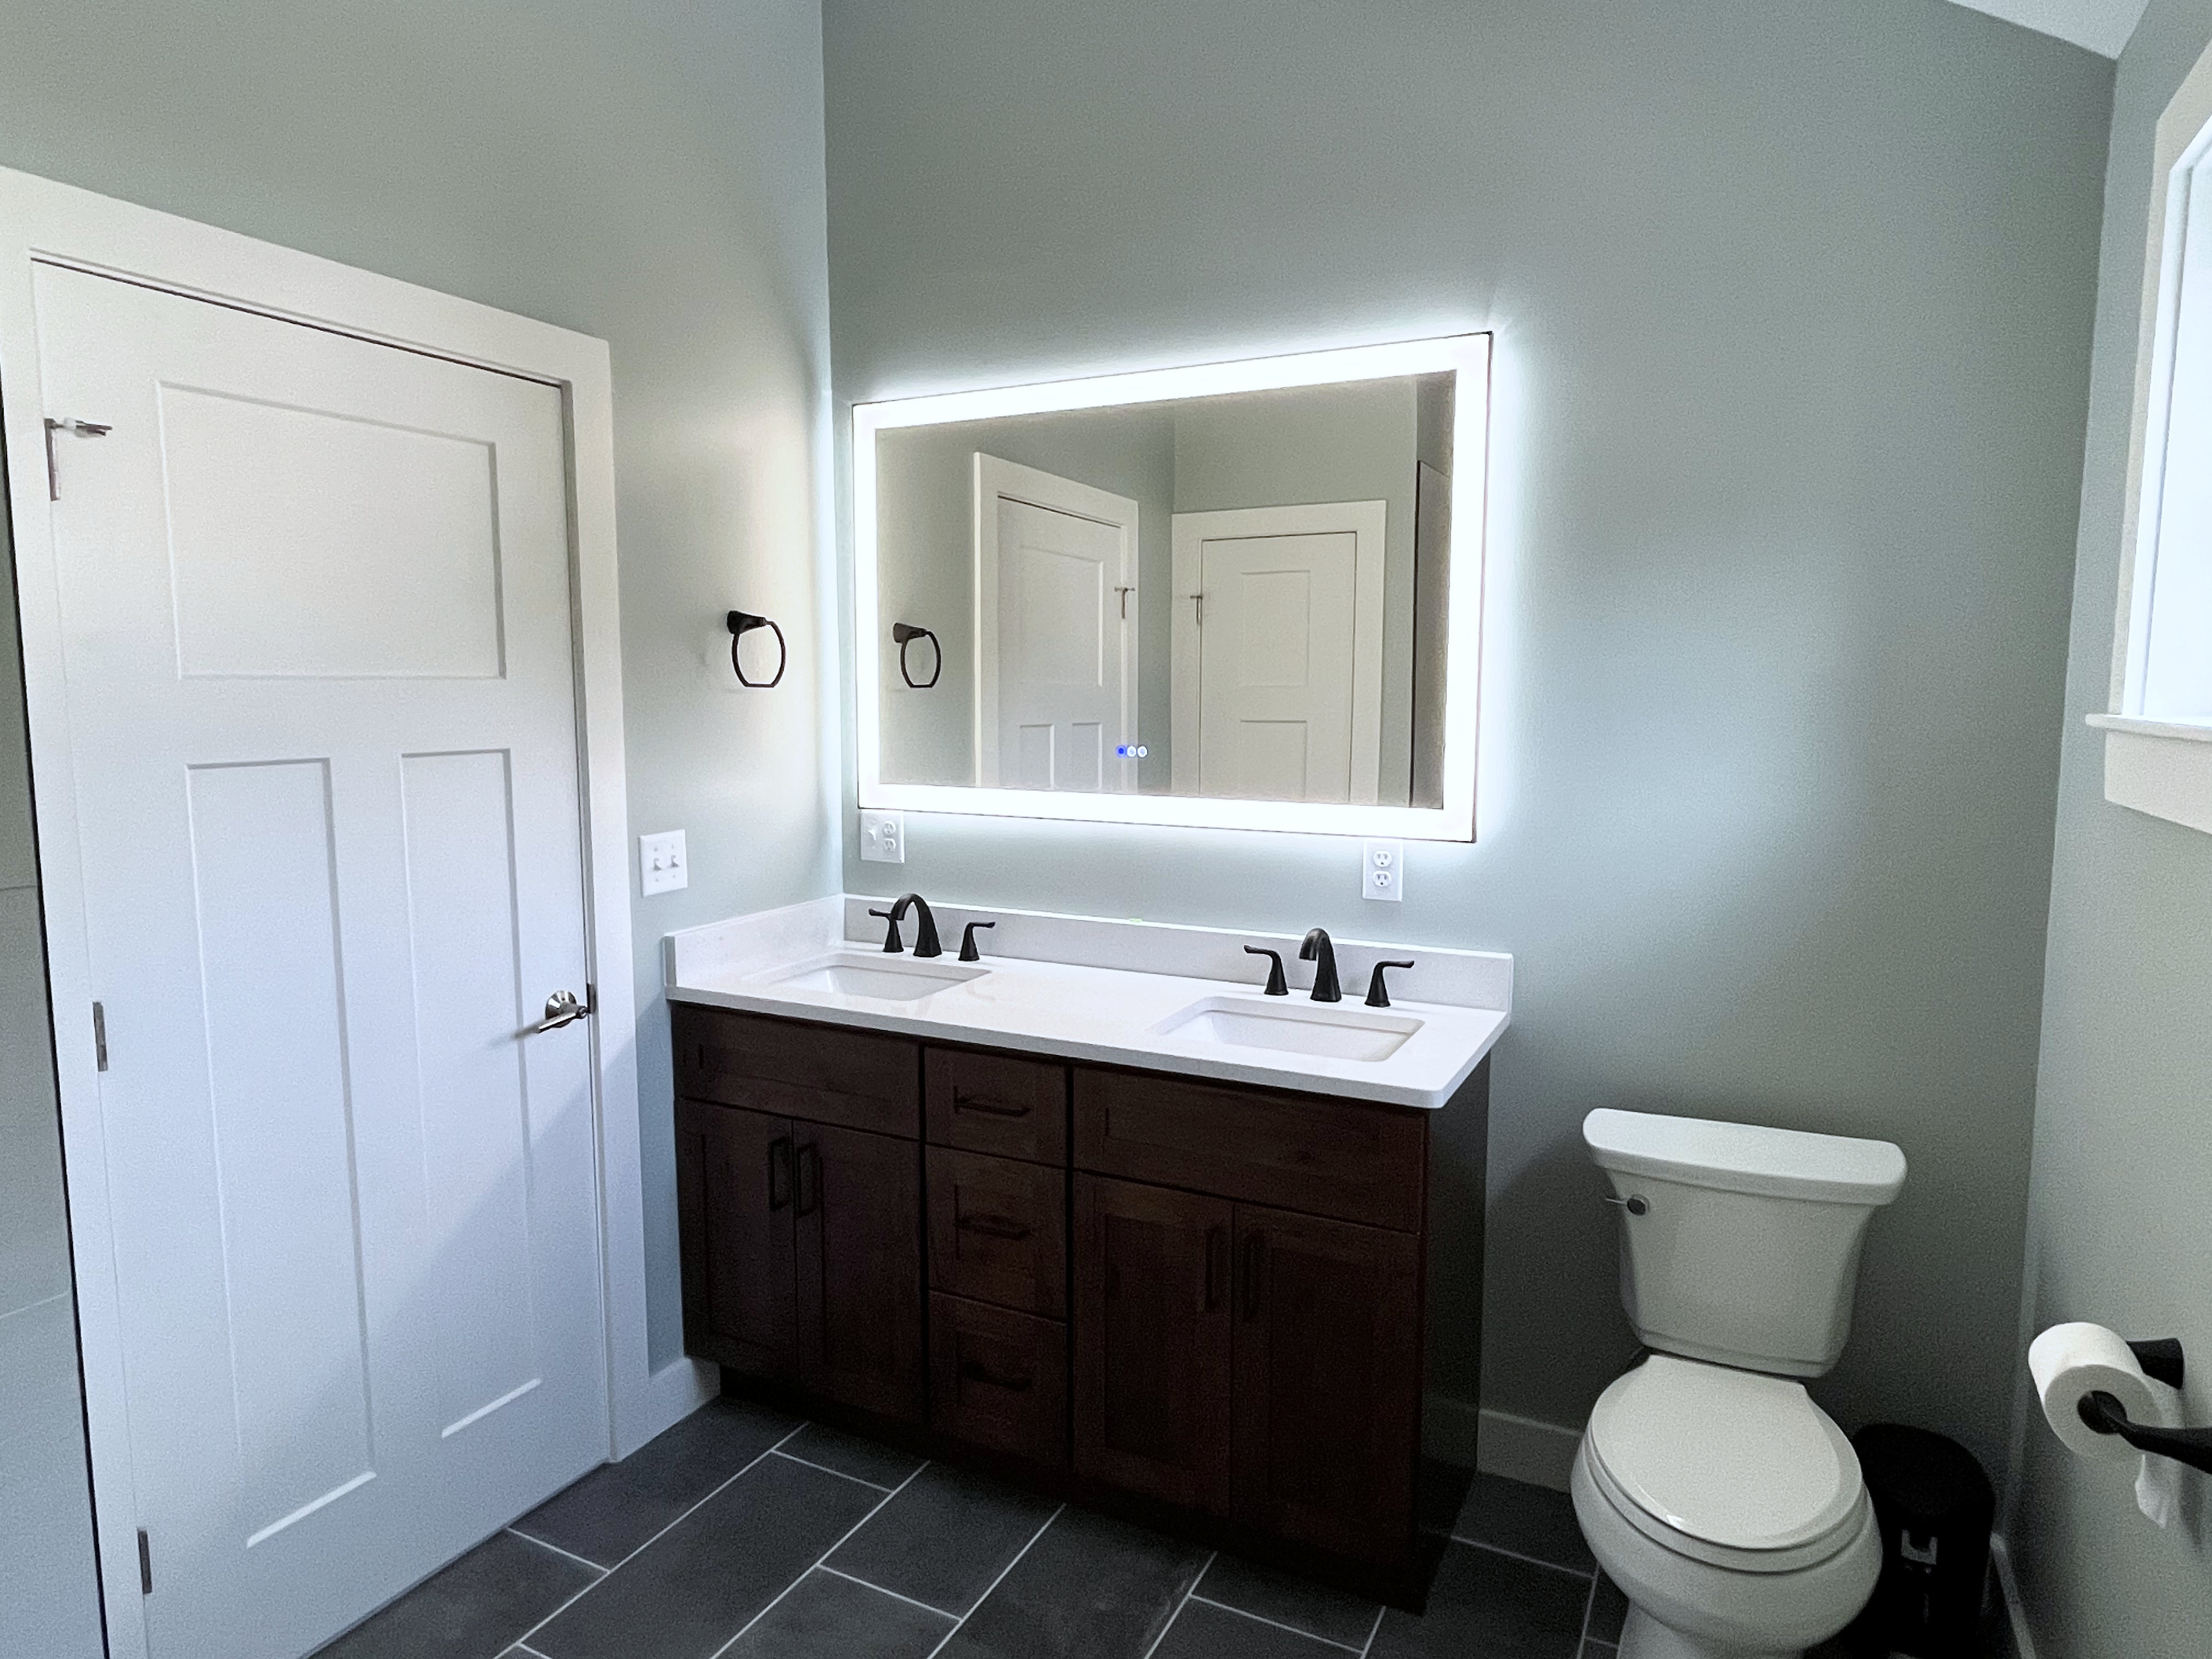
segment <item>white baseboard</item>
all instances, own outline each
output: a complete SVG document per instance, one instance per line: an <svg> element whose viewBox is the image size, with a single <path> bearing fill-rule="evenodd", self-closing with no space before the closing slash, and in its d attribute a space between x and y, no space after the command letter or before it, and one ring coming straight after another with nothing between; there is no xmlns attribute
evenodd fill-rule
<svg viewBox="0 0 2212 1659"><path fill-rule="evenodd" d="M2002 1535L1992 1534L1990 1554L2002 1600L2010 1640L2010 1659L2037 1659L2035 1646L2010 1558L2008 1544Z"/></svg>
<svg viewBox="0 0 2212 1659"><path fill-rule="evenodd" d="M1427 1455L1442 1462L1560 1491L1565 1491L1581 1431L1491 1408L1449 1396L1431 1393L1425 1398L1424 1449Z"/></svg>

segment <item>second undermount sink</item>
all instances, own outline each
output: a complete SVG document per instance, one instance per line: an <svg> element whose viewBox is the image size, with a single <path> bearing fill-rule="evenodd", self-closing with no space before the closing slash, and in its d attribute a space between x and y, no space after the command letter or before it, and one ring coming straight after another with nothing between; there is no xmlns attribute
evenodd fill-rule
<svg viewBox="0 0 2212 1659"><path fill-rule="evenodd" d="M1322 1004L1264 1002L1249 997L1218 996L1202 1000L1171 1015L1155 1028L1155 1034L1201 1043L1376 1063L1392 1056L1424 1024L1419 1018Z"/></svg>
<svg viewBox="0 0 2212 1659"><path fill-rule="evenodd" d="M984 975L989 969L882 953L848 951L833 952L778 971L769 981L781 988L828 993L891 1001L914 1001Z"/></svg>

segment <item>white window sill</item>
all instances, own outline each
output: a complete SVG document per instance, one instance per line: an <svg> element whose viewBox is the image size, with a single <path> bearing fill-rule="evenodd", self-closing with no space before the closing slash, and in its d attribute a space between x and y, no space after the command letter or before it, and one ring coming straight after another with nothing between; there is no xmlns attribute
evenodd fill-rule
<svg viewBox="0 0 2212 1659"><path fill-rule="evenodd" d="M2110 802L2212 834L2212 725L2181 724L2102 713L2089 714L2087 723L2105 732L2105 797Z"/></svg>

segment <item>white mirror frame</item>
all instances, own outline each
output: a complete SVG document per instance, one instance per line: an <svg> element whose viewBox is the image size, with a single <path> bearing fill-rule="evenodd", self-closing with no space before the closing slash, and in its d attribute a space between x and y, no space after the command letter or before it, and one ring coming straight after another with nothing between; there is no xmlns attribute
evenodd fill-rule
<svg viewBox="0 0 2212 1659"><path fill-rule="evenodd" d="M854 541L854 670L856 685L858 797L863 809L1463 842L1474 840L1483 611L1492 336L1486 333L1345 349L857 404L853 410L851 507ZM1439 373L1455 371L1454 447L1442 807L1425 808L1127 793L1092 793L884 782L880 766L880 661L884 624L878 605L878 434L896 428Z"/></svg>

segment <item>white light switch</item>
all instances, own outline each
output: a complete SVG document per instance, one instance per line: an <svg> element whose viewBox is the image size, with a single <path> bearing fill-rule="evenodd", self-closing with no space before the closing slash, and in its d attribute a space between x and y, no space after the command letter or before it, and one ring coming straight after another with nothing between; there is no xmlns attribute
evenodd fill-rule
<svg viewBox="0 0 2212 1659"><path fill-rule="evenodd" d="M684 830L641 836L639 839L641 893L648 895L682 889L688 885L688 863Z"/></svg>
<svg viewBox="0 0 2212 1659"><path fill-rule="evenodd" d="M1396 902L1402 898L1403 879L1403 842L1393 840L1368 840L1364 842L1362 863L1364 897L1370 900Z"/></svg>
<svg viewBox="0 0 2212 1659"><path fill-rule="evenodd" d="M893 811L863 811L860 815L860 858L865 861L904 863L904 828L902 813Z"/></svg>

